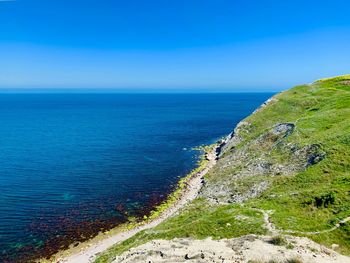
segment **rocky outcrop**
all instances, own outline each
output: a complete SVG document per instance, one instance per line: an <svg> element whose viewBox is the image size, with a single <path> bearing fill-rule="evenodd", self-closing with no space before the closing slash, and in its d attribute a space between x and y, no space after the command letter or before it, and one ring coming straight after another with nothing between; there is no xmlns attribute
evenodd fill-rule
<svg viewBox="0 0 350 263"><path fill-rule="evenodd" d="M271 132L275 135L279 137L285 138L292 134L294 130L295 126L293 123L281 123L279 124L278 124L273 128Z"/></svg>
<svg viewBox="0 0 350 263"><path fill-rule="evenodd" d="M291 260L287 262L331 263L347 263L349 259L308 239L288 236L282 239L283 242L276 244L276 237L248 235L239 238L215 240L209 238L204 240L196 240L184 238L170 240L155 240L135 248L130 249L115 259L114 263L123 263L146 262L152 263L179 262L224 263L243 262L285 262Z"/></svg>
<svg viewBox="0 0 350 263"><path fill-rule="evenodd" d="M223 142L223 147L222 145L219 157L224 153L235 148L243 140L242 136L244 133L248 133L250 129L250 125L252 125L248 122L242 121L238 123L233 132L232 132L225 138Z"/></svg>
<svg viewBox="0 0 350 263"><path fill-rule="evenodd" d="M326 155L321 149L321 145L317 144L312 144L304 147L300 149L298 149L294 151L294 155L300 162L304 163L305 168L312 165L316 164L323 160L326 156Z"/></svg>
<svg viewBox="0 0 350 263"><path fill-rule="evenodd" d="M313 144L302 146L292 143L288 140L289 136L293 135L297 128L294 123L279 123L254 139L244 140L252 130L251 124L246 121L241 121L232 132L224 141L217 165L215 167L214 171L205 183L200 195L206 198L213 203L222 203L243 202L250 198L256 197L268 188L270 181L269 177L278 176L290 176L306 169L310 166L314 165L321 161L326 157L326 153L322 151L322 146L319 144ZM284 158L278 158L275 156L281 156Z"/></svg>

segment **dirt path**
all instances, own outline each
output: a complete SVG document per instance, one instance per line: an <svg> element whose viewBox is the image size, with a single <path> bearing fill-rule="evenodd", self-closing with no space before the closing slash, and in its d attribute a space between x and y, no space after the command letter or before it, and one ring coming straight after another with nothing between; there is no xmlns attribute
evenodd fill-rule
<svg viewBox="0 0 350 263"><path fill-rule="evenodd" d="M350 216L339 221L339 223L335 224L335 226L329 229L324 230L320 231L306 232L301 231L285 230L284 230L280 232L287 233L294 234L292 233L300 234L315 235L325 233L331 232L339 228L343 224L349 221L350 221Z"/></svg>
<svg viewBox="0 0 350 263"><path fill-rule="evenodd" d="M172 205L156 219L150 222L125 232L122 232L102 240L85 248L78 252L62 259L58 259L56 263L89 263L95 260L97 255L104 251L113 245L121 242L131 237L141 231L146 229L153 228L173 215L188 202L196 198L202 186L202 180L204 175L215 165L217 156L216 154L218 147L222 147L219 145L210 152L206 154L206 158L208 159L208 163L206 164L205 168L193 176L189 181L180 199L176 203Z"/></svg>
<svg viewBox="0 0 350 263"><path fill-rule="evenodd" d="M326 233L333 231L337 229L347 222L350 221L350 217L347 217L341 220L333 227L332 228L320 231L314 231L310 232L304 231L287 230L283 230L277 229L270 219L270 215L274 212L271 210L266 210L255 208L252 210L258 211L262 213L264 218L264 226L268 231L271 235L284 234L294 234L292 233L299 234L315 235L319 234Z"/></svg>

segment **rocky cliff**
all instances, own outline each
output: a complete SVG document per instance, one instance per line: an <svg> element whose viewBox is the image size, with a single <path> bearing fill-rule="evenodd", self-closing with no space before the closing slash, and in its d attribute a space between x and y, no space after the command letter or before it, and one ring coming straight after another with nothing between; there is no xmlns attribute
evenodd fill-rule
<svg viewBox="0 0 350 263"><path fill-rule="evenodd" d="M156 227L139 233L133 237L113 247L96 260L99 262L350 262L350 232L350 75L320 80L308 85L301 85L276 95L265 103L250 116L240 122L229 136L223 140L216 164L203 179L203 185L196 199L190 203L177 214Z"/></svg>

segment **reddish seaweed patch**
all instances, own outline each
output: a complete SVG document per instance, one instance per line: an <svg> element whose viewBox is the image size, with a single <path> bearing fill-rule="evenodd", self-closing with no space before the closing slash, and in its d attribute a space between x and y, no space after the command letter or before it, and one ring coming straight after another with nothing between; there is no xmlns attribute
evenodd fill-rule
<svg viewBox="0 0 350 263"><path fill-rule="evenodd" d="M2 263L13 263L34 262L39 258L50 258L55 254L62 250L68 249L71 245L76 246L81 242L88 240L98 235L98 233L106 231L128 221L128 209L125 204L117 203L112 211L108 211L114 215L95 219L93 220L89 219L88 207L73 209L69 210L68 216L59 216L48 220L44 215L38 215L28 227L28 232L33 234L38 241L32 244L18 246L8 251L1 253L0 258ZM148 216L154 208L163 202L167 198L168 194L158 194L154 193L149 196L143 205L132 212L139 222L144 216Z"/></svg>

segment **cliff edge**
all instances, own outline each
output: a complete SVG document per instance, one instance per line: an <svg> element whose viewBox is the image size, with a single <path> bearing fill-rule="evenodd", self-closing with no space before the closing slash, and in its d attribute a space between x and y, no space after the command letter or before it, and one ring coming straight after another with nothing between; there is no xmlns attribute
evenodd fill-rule
<svg viewBox="0 0 350 263"><path fill-rule="evenodd" d="M184 207L175 215L153 228L145 230L119 244L112 247L97 258L95 262L350 262L350 214L350 74L339 77L319 80L311 84L298 86L274 96L248 117L240 122L229 136L223 140L216 164L204 177L203 184L198 196Z"/></svg>

